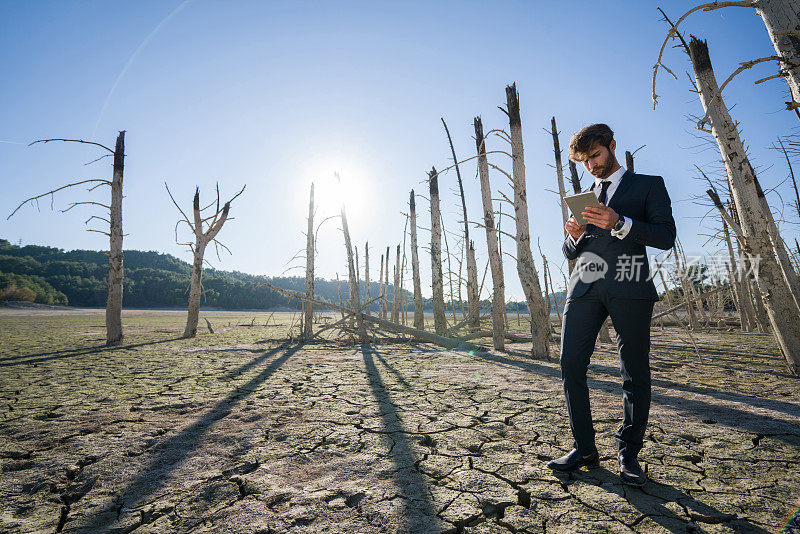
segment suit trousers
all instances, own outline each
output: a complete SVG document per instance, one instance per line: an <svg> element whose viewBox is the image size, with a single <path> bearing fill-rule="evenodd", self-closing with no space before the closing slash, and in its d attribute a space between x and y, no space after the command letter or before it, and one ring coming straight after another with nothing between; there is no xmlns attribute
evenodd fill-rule
<svg viewBox="0 0 800 534"><path fill-rule="evenodd" d="M561 368L563 384L572 433L575 441L574 446L582 454L587 455L596 451L595 432L592 421L587 382L587 370L599 331L606 319L610 314L616 334L623 394L623 418L622 425L616 435L618 453L636 458L642 447L651 401L651 381L649 361L650 339L650 326L654 301L646 299L635 299L615 297L608 293L606 280L601 279L594 282L584 295L567 301L563 314L561 338Z"/></svg>

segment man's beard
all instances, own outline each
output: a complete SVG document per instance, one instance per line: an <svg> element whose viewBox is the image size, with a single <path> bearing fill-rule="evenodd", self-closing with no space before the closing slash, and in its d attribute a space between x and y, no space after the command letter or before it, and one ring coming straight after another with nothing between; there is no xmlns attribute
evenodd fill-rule
<svg viewBox="0 0 800 534"><path fill-rule="evenodd" d="M609 156L602 166L596 168L592 174L596 177L602 179L607 178L607 176L611 174L611 169L615 168L616 160L614 156L610 151Z"/></svg>

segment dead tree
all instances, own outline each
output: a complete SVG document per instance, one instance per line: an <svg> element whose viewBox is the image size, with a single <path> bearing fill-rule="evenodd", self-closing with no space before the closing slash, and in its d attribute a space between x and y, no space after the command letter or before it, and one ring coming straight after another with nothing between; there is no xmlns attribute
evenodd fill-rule
<svg viewBox="0 0 800 534"><path fill-rule="evenodd" d="M313 310L314 288L314 257L315 251L313 218L314 220L314 185L312 181L310 191L309 210L307 230L306 265L305 294L308 301L304 302L304 312L303 335L306 338L310 338L313 334Z"/></svg>
<svg viewBox="0 0 800 534"><path fill-rule="evenodd" d="M447 237L447 231L445 227L443 217L440 221L442 230L442 235L445 247L445 257L447 261L448 271L447 270L448 278L448 284L450 300L450 305L454 324L456 321L456 310L454 292L454 286L452 277L453 273L451 260L452 258L449 248Z"/></svg>
<svg viewBox="0 0 800 534"><path fill-rule="evenodd" d="M562 214L562 225L566 225L569 215L566 203L563 198L566 196L565 188L563 168L561 156L560 142L559 140L555 117L551 117L551 132L553 139L555 160L555 164L560 206ZM565 226L563 229L565 239L567 236L567 232Z"/></svg>
<svg viewBox="0 0 800 534"><path fill-rule="evenodd" d="M342 308L343 306L343 299L340 280L338 272L336 274L337 285L337 289L339 302L339 307ZM343 311L341 313L343 320L345 317L345 315Z"/></svg>
<svg viewBox="0 0 800 534"><path fill-rule="evenodd" d="M199 188L197 186L193 201L193 220L190 220L174 198L165 182L166 188L171 199L183 218L176 223L176 242L177 240L177 228L181 223L185 223L196 237L194 243L188 242L178 244L188 245L193 253L193 263L188 304L187 323L183 334L183 338L191 338L196 336L199 317L200 298L204 293L202 282L202 274L205 251L209 243L213 242L217 248L221 246L227 250L216 238L228 217L231 203L244 192L244 187L220 208L219 189L217 185L216 201L205 208L200 209ZM215 207L214 214L204 218L201 213L204 209Z"/></svg>
<svg viewBox="0 0 800 534"><path fill-rule="evenodd" d="M800 26L798 22L799 12L797 0L759 0L754 3L757 13L761 16L776 52L781 59L779 72L771 77L784 77L789 86L792 101L786 102L787 109L797 111L800 106Z"/></svg>
<svg viewBox="0 0 800 534"><path fill-rule="evenodd" d="M731 283L732 293L736 308L739 313L741 329L746 332L753 331L755 324L754 312L752 302L745 295L744 282L741 275L741 264L736 261L730 236L729 227L730 227L739 243L744 241L744 237L739 226L728 214L717 193L713 187L706 192L720 213L722 220L724 238L728 252L731 269Z"/></svg>
<svg viewBox="0 0 800 534"><path fill-rule="evenodd" d="M580 178L577 171L577 167L574 161L568 160L568 166L570 170L571 179L571 183L573 188L573 193L576 194L581 193L582 189L581 188ZM568 260L568 270L570 275L571 275L577 260Z"/></svg>
<svg viewBox="0 0 800 534"><path fill-rule="evenodd" d="M379 275L378 304L378 315L382 318L384 318L384 306L383 302L384 298L383 273L384 267L384 256L382 253L381 259Z"/></svg>
<svg viewBox="0 0 800 534"><path fill-rule="evenodd" d="M486 234L488 252L493 284L492 299L493 345L496 350L504 350L505 328L505 300L504 279L498 241L498 233L495 226L494 211L492 200L488 161L486 155L485 141L481 117L477 115L474 119L475 138L478 157L478 170L481 186L483 209L483 224Z"/></svg>
<svg viewBox="0 0 800 534"><path fill-rule="evenodd" d="M365 298L365 302L370 303L371 301L370 281L369 274L369 261L368 242L365 242L364 251L365 249L364 272ZM367 308L367 313L369 313L370 308Z"/></svg>
<svg viewBox="0 0 800 534"><path fill-rule="evenodd" d="M420 330L424 330L424 320L423 299L421 287L420 268L419 263L417 241L416 209L415 204L415 196L413 188L410 193L410 198L409 200L410 210L411 254L414 301L414 319L413 321L414 327Z"/></svg>
<svg viewBox="0 0 800 534"><path fill-rule="evenodd" d="M736 210L740 216L746 254L751 258L759 260L754 272L768 317L778 343L792 373L800 375L800 314L774 254L767 220L758 195L754 175L739 134L727 108L721 98L705 41L692 37L689 47L691 61L694 69L697 89L710 121L712 133L718 144L726 169Z"/></svg>
<svg viewBox="0 0 800 534"><path fill-rule="evenodd" d="M468 246L466 253L467 255L467 286L468 308L468 324L474 329L478 328L480 324L480 308L479 293L477 279L477 268L475 254L474 242L469 239Z"/></svg>
<svg viewBox="0 0 800 534"><path fill-rule="evenodd" d="M662 67L675 77L675 75L660 62L669 39L680 36L677 29L683 20L698 10L709 11L727 7L745 7L754 8L763 21L777 55L764 57L741 62L739 67L724 81L715 95L709 95L712 99L719 98L726 85L740 73L761 63L775 61L778 67L778 73L756 80L756 84L775 78L783 77L788 83L791 100L786 103L786 109L791 110L800 118L800 48L800 25L798 25L799 8L796 0L742 0L738 1L716 1L698 5L684 13L673 25L662 11L671 28L663 42L654 69L652 83L652 96L654 109L657 103L657 96L655 89L658 68ZM698 128L703 128L711 117L707 109L705 116L698 123Z"/></svg>
<svg viewBox="0 0 800 534"><path fill-rule="evenodd" d="M399 308L399 315L400 321L404 326L407 321L407 303L406 301L404 287L406 267L406 237L408 233L408 221L409 217L407 216L405 221L402 246L402 260L399 262L398 273L400 301Z"/></svg>
<svg viewBox="0 0 800 534"><path fill-rule="evenodd" d="M388 301L389 279L390 253L390 248L391 247L387 246L386 251L386 261L384 281L383 298L383 318L388 320L389 316L389 305Z"/></svg>
<svg viewBox="0 0 800 534"><path fill-rule="evenodd" d="M782 238L764 193L761 187L755 172L751 169L754 179L757 193L761 207L767 221L767 226L770 238L777 257L778 263L798 309L798 313L800 313L800 280L792 264L783 239Z"/></svg>
<svg viewBox="0 0 800 534"><path fill-rule="evenodd" d="M400 249L399 243L397 246L395 264L393 276L394 276L393 283L393 296L392 303L391 320L396 323L400 323L400 284L399 280L400 276L400 266L401 262Z"/></svg>
<svg viewBox="0 0 800 534"><path fill-rule="evenodd" d="M430 206L431 220L431 245L432 293L435 333L442 335L447 328L444 302L441 248L441 221L438 182L438 174L434 167L429 173Z"/></svg>
<svg viewBox="0 0 800 534"><path fill-rule="evenodd" d="M528 306L531 321L532 349L532 357L549 358L550 323L530 245L530 228L528 212L524 154L518 93L515 84L506 87L507 111L509 119L512 157L515 220L516 224L517 270Z"/></svg>
<svg viewBox="0 0 800 534"><path fill-rule="evenodd" d="M752 303L753 316L757 329L760 333L768 333L770 326L766 311L760 291L758 290L754 272L754 262L745 254L745 240L743 232L742 237L737 240L737 252L741 267L741 275L744 281L743 286L746 297L746 301ZM739 229L741 229L741 219L734 206L732 199L731 181L728 178L727 182L729 199L728 202L728 212Z"/></svg>
<svg viewBox="0 0 800 534"><path fill-rule="evenodd" d="M466 249L467 273L467 295L469 324L473 327L477 327L479 323L479 311L477 273L477 267L474 247L469 235L469 225L462 178L450 132L443 118L442 121L446 132L451 151L456 172L461 202L464 225L464 245ZM461 283L459 278L459 289Z"/></svg>
<svg viewBox="0 0 800 534"><path fill-rule="evenodd" d="M79 185L94 183L87 191L92 191L96 188L105 185L111 187L111 201L109 205L91 201L72 202L66 209L60 211L65 212L78 205L96 205L108 210L110 217L92 216L85 223L95 219L109 223L109 232L93 229L87 230L109 236L109 263L107 285L107 303L105 319L107 339L105 343L109 346L118 345L123 339L121 315L124 273L123 266L123 241L122 214L125 131L119 131L114 150L99 143L77 139L43 139L32 142L29 146L38 143L46 143L55 141L83 143L100 147L109 152L89 163L111 156L113 157L113 166L112 179L91 179L74 182L28 199L20 203L17 207L6 219L10 219L24 204L30 203L38 205L38 199L48 196L52 196L58 191Z"/></svg>
<svg viewBox="0 0 800 534"><path fill-rule="evenodd" d="M359 284L358 278L356 271L351 240L347 220L344 202L341 207L341 219L348 264L348 284L350 296L350 307L355 315L358 336L361 343L367 342L367 334L363 316L360 312L361 304Z"/></svg>

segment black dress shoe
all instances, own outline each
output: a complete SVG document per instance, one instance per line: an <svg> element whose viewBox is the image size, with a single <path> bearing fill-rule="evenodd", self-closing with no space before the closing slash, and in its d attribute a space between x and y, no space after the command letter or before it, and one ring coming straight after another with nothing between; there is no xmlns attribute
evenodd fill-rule
<svg viewBox="0 0 800 534"><path fill-rule="evenodd" d="M631 486L640 487L644 485L647 479L647 477L635 457L627 457L623 455L619 455L620 473L620 477L623 483Z"/></svg>
<svg viewBox="0 0 800 534"><path fill-rule="evenodd" d="M582 466L586 466L589 468L599 467L599 455L597 451L595 451L588 456L585 456L578 452L576 448L570 451L570 452L563 456L552 460L547 463L547 467L553 470L566 472L575 470Z"/></svg>

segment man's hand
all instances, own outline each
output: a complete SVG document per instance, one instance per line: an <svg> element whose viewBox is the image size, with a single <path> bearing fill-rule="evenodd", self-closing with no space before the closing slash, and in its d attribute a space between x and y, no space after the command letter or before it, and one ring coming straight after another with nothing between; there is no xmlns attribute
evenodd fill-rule
<svg viewBox="0 0 800 534"><path fill-rule="evenodd" d="M586 229L586 225L578 225L574 217L575 216L570 216L565 225L565 228L570 235L576 240L583 234Z"/></svg>
<svg viewBox="0 0 800 534"><path fill-rule="evenodd" d="M587 206L581 214L584 219L590 223L601 228L608 229L612 229L619 219L619 215L611 208L601 203L600 207L592 206Z"/></svg>

